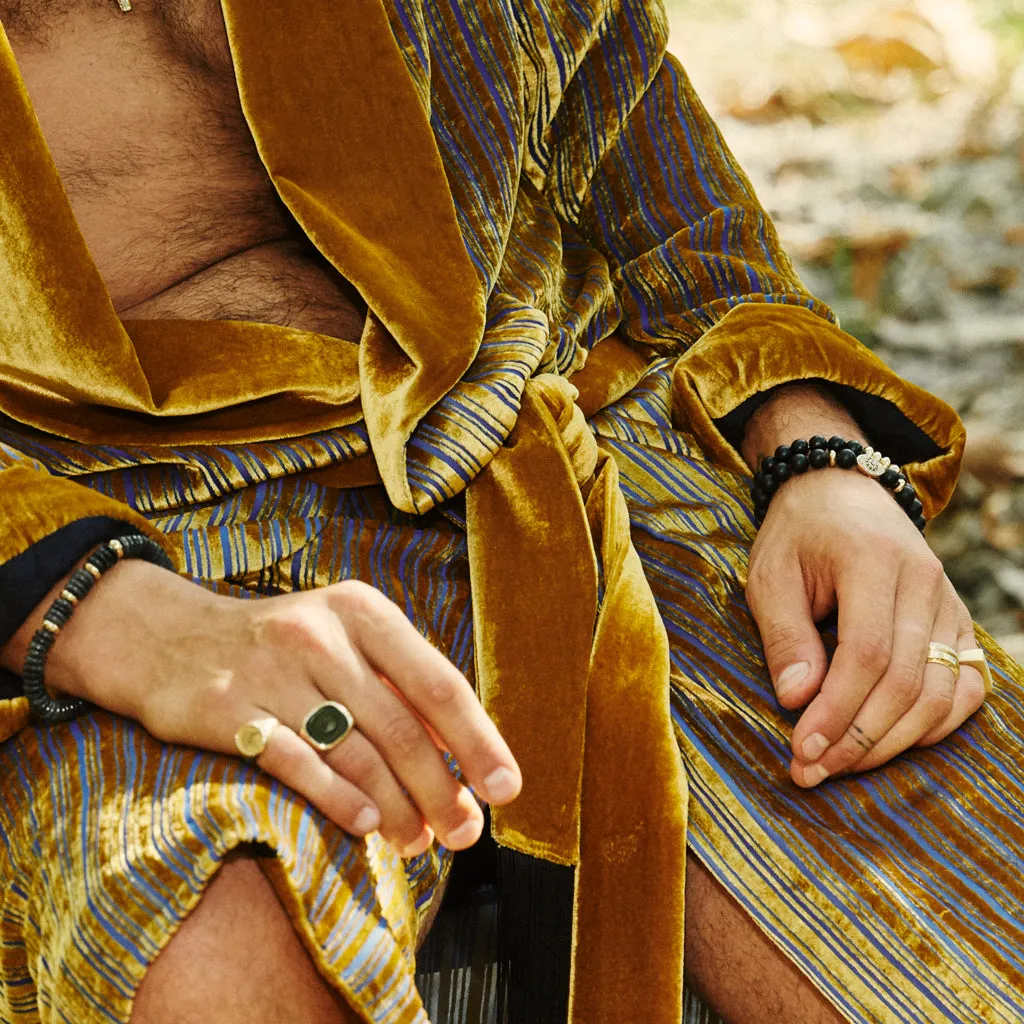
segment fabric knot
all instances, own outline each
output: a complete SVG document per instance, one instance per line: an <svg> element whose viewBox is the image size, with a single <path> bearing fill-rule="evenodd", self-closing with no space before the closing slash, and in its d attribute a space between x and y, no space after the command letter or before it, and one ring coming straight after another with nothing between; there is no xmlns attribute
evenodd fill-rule
<svg viewBox="0 0 1024 1024"><path fill-rule="evenodd" d="M579 395L577 388L566 379L554 374L541 374L532 379L529 384L535 391L553 417L570 460L577 484L582 485L592 479L597 469L599 450L594 436L587 423L584 412L576 402Z"/></svg>

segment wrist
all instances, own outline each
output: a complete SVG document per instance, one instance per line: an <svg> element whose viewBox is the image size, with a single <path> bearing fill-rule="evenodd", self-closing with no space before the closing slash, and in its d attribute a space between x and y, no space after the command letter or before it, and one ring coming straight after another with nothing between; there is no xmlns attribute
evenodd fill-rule
<svg viewBox="0 0 1024 1024"><path fill-rule="evenodd" d="M762 458L769 456L781 445L788 445L796 438L809 438L814 435L837 436L867 444L866 434L844 406L823 388L813 383L794 382L776 387L769 397L753 414L747 424L741 446L741 453L751 471L756 471Z"/></svg>
<svg viewBox="0 0 1024 1024"><path fill-rule="evenodd" d="M182 615L209 616L211 609L205 606L217 598L169 570L139 558L126 558L105 571L85 596L75 603L73 612L61 628L46 656L43 678L48 690L65 698L81 698L122 714L132 715L144 699L147 688L155 683L161 665L167 658ZM2 653L5 666L21 672L24 655L45 614L68 580L60 582L29 618Z"/></svg>

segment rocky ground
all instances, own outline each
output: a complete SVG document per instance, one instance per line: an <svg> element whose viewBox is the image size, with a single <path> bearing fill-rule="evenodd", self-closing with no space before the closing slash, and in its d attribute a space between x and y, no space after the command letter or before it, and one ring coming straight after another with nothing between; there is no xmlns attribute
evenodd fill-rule
<svg viewBox="0 0 1024 1024"><path fill-rule="evenodd" d="M761 195L809 286L837 310L845 326L905 375L953 404L969 426L966 469L951 508L929 530L929 538L977 619L1024 662L1024 0L669 0L673 49L683 61Z"/></svg>

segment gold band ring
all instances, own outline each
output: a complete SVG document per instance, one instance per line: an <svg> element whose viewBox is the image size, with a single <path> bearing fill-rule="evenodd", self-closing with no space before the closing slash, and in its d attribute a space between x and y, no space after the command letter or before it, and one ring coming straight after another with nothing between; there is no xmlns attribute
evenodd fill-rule
<svg viewBox="0 0 1024 1024"><path fill-rule="evenodd" d="M982 675L985 695L988 696L992 691L994 684L985 653L981 648L973 648L959 652L958 657L959 663L976 669Z"/></svg>
<svg viewBox="0 0 1024 1024"><path fill-rule="evenodd" d="M953 674L955 683L959 678L960 670L960 659L956 650L948 645L932 641L928 646L928 656L925 662L940 664L950 669Z"/></svg>
<svg viewBox="0 0 1024 1024"><path fill-rule="evenodd" d="M354 719L350 711L342 704L332 701L325 701L312 709L306 717L300 730L300 734L304 740L321 753L330 751L346 739L354 727Z"/></svg>
<svg viewBox="0 0 1024 1024"><path fill-rule="evenodd" d="M236 748L241 756L247 759L253 760L259 757L264 751L271 732L280 724L276 718L269 716L265 718L250 720L239 727L234 736L234 741Z"/></svg>

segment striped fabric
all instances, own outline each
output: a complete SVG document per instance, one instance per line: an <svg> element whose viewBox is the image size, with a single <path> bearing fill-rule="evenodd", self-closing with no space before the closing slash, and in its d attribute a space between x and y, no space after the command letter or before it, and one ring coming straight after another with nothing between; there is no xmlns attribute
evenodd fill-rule
<svg viewBox="0 0 1024 1024"><path fill-rule="evenodd" d="M1016 736L1024 735L1024 673L996 655L997 688L985 708L948 743L905 755L883 770L804 793L787 782L789 716L775 703L741 585L753 528L743 481L705 461L692 438L671 429L669 363L662 360L629 395L590 421L600 443L618 461L637 545L672 643L673 718L691 784L691 849L851 1021L988 1023L1024 1020L1024 947L1017 851L1024 848L1024 758L1007 756ZM5 785L0 802L3 956L0 1020L43 1020L125 1021L131 992L166 935L195 902L222 853L241 842L266 842L280 858L274 881L299 901L321 943L321 965L377 1024L426 1020L412 981L411 938L448 858L435 852L405 866L379 842L353 842L268 778L230 758L162 747L130 723L98 713L66 727L24 730L1 749ZM84 478L144 508L180 547L200 583L265 595L358 577L378 587L405 609L419 629L471 676L474 652L465 541L457 506L423 518L395 512L377 487L338 491L303 478L310 452L342 449L341 439L323 437L253 450L207 450L201 463L123 466ZM456 1024L471 999L486 996L493 977L435 973L424 992ZM51 457L63 465L89 466L113 455L62 442ZM44 455L42 438L7 432L4 451ZM225 494L217 489L237 472L252 481ZM688 1020L702 1021L706 1012L688 995Z"/></svg>
<svg viewBox="0 0 1024 1024"><path fill-rule="evenodd" d="M613 329L651 350L680 351L742 301L803 306L831 320L831 311L807 293L778 244L774 229L682 70L666 52L667 24L659 4L644 0L612 3L394 0L391 23L413 77L429 95L432 122L468 251L489 293L487 329L478 357L464 378L427 416L408 445L409 478L417 508L424 509L459 492L487 461L514 425L525 381L539 372L571 373L584 363L586 351ZM524 94L518 94L510 68L522 75Z"/></svg>
<svg viewBox="0 0 1024 1024"><path fill-rule="evenodd" d="M460 493L499 448L517 419L525 383L540 372L570 375L614 328L649 357L648 373L631 392L589 421L600 446L616 460L638 551L672 644L672 716L691 790L690 846L778 945L851 1021L1010 1024L1024 1019L1024 883L1011 870L1024 846L1024 674L994 650L997 687L985 708L950 741L933 750L911 752L875 773L798 793L786 780L788 718L776 705L742 589L753 524L742 479L708 460L696 439L672 429L671 360L740 303L771 303L832 317L797 281L767 219L678 66L663 57L666 30L662 11L646 0L388 0L391 27L431 119L468 253L489 297L484 341L469 372L419 424L407 446L415 515L397 512L377 485L340 490L314 471L349 464L370 451L365 425L252 445L122 448L61 440L6 421L0 424L0 469L23 461L112 496L147 516L166 536L197 583L240 596L273 595L357 577L381 589L468 675L474 666L472 606ZM0 1021L126 1021L138 980L230 848L257 841L273 849L272 880L309 939L322 969L373 1024L404 1024L428 1019L414 984L413 939L450 858L438 850L405 865L379 840L352 841L267 777L234 759L161 745L131 724L99 712L63 727L23 730L0 746L0 930ZM696 1023L705 1013L687 996L687 1012Z"/></svg>

